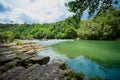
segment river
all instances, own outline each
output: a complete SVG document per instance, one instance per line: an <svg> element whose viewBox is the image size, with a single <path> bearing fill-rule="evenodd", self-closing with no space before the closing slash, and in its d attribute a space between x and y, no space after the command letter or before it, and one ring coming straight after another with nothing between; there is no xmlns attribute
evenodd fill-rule
<svg viewBox="0 0 120 80"><path fill-rule="evenodd" d="M79 56L75 58L70 58L64 55L59 54L59 52L54 51L54 49L50 47L52 45L57 43L61 43L67 41L71 41L71 42L74 40L47 40L43 41L37 40L33 40L33 42L37 43L35 44L39 44L45 46L46 46L43 50L39 51L38 54L39 56L43 55L41 56L49 56L50 58L49 64L53 62L55 60L61 60L65 62L66 62L68 68L69 68L73 71L77 72L81 72L84 73L86 78L93 77L99 77L104 78L110 80L120 80L120 68L113 68L103 67L94 61L83 56ZM24 40L26 41L31 42L31 40L28 41L29 40Z"/></svg>

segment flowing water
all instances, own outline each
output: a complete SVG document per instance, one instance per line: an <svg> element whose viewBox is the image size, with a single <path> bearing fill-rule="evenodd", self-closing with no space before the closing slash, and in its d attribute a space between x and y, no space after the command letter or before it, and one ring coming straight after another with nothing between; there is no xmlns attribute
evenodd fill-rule
<svg viewBox="0 0 120 80"><path fill-rule="evenodd" d="M46 56L50 56L50 59L49 64L53 62L55 60L61 60L65 62L66 62L66 63L71 70L76 72L80 72L84 73L86 78L93 77L98 77L105 78L109 80L120 80L120 69L119 65L118 67L105 67L102 63L102 65L93 60L92 60L89 58L87 58L83 56L78 56L74 58L67 57L67 56L63 54L59 54L59 52L57 52L54 50L58 48L54 48L54 49L51 47L50 46L57 43L61 43L67 41L71 41L71 42L74 40L49 40L43 41L35 40L32 42L36 42L36 44L41 44L48 47L46 47L46 48L38 52L38 55L41 56L41 55Z"/></svg>

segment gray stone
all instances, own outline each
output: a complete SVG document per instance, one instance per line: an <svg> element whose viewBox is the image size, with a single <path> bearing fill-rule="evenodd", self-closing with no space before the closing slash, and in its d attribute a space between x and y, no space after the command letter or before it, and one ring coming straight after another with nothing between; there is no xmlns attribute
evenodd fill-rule
<svg viewBox="0 0 120 80"><path fill-rule="evenodd" d="M0 66L5 64L11 61L15 60L15 57L12 57L0 56Z"/></svg>
<svg viewBox="0 0 120 80"><path fill-rule="evenodd" d="M13 80L61 80L63 78L63 74L61 74L59 67L59 65L55 63L54 64L42 65L43 66L35 65L30 68L26 70L28 70L25 74L24 72L24 76L23 74L18 77L16 78L18 79L10 79Z"/></svg>
<svg viewBox="0 0 120 80"><path fill-rule="evenodd" d="M17 67L15 68L14 68L4 73L0 76L0 80L8 80L12 78L17 75L17 74L22 72L22 71L26 69L22 67Z"/></svg>
<svg viewBox="0 0 120 80"><path fill-rule="evenodd" d="M24 60L31 58L31 55L25 54L20 54L16 56L17 59Z"/></svg>
<svg viewBox="0 0 120 80"><path fill-rule="evenodd" d="M32 55L24 54L20 54L16 56L16 59L19 59L18 65L21 66L26 67L30 66L28 65L31 64L29 60L29 59L33 57Z"/></svg>
<svg viewBox="0 0 120 80"><path fill-rule="evenodd" d="M6 67L7 66L0 66L0 74L1 74L7 70Z"/></svg>
<svg viewBox="0 0 120 80"><path fill-rule="evenodd" d="M64 71L60 69L60 64L56 63L52 63L54 64L41 65L41 67L39 64L35 64L26 69L22 67L18 67L13 69L6 72L0 76L0 80L62 80L64 77ZM34 60L39 60L37 58Z"/></svg>
<svg viewBox="0 0 120 80"><path fill-rule="evenodd" d="M39 64L35 64L31 66L20 73L17 73L19 74L15 76L10 80L22 80L25 75L29 73L32 73L30 72L38 67L40 67L40 65ZM34 73L34 75L35 75L35 74Z"/></svg>
<svg viewBox="0 0 120 80"><path fill-rule="evenodd" d="M29 71L30 71L40 66L39 64L35 64L33 65L26 69Z"/></svg>
<svg viewBox="0 0 120 80"><path fill-rule="evenodd" d="M16 60L12 61L4 65L8 68L11 68L16 67L19 60Z"/></svg>
<svg viewBox="0 0 120 80"><path fill-rule="evenodd" d="M50 57L46 56L48 57L42 56L37 57L39 56L35 57L33 57L29 59L31 63L35 64L33 63L39 63L40 65L47 64L49 61Z"/></svg>
<svg viewBox="0 0 120 80"><path fill-rule="evenodd" d="M8 55L12 54L12 51L5 51L7 52L2 52L2 54L7 55Z"/></svg>
<svg viewBox="0 0 120 80"><path fill-rule="evenodd" d="M9 62L2 66L0 66L0 74L7 71L8 70L17 66L17 64L18 60L14 60L14 61Z"/></svg>
<svg viewBox="0 0 120 80"><path fill-rule="evenodd" d="M56 61L53 63L57 63L58 64L60 69L65 70L66 68L66 64L64 62L60 61Z"/></svg>
<svg viewBox="0 0 120 80"><path fill-rule="evenodd" d="M36 53L35 50L30 50L26 52L23 54L27 54L32 55Z"/></svg>

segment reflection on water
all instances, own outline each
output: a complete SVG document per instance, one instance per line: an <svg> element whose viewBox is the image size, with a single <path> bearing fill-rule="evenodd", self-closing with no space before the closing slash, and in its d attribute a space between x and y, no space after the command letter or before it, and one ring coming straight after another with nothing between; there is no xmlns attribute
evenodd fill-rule
<svg viewBox="0 0 120 80"><path fill-rule="evenodd" d="M49 47L50 48L47 48L38 52L38 55L41 56L41 55L44 56L50 56L50 60L49 63L50 63L55 60L59 59L65 61L66 63L67 65L68 63L68 68L69 68L74 71L76 72L80 72L84 73L86 77L96 77L107 78L109 80L120 80L120 68L105 67L103 68L104 63L102 66L93 61L91 61L91 60L84 57L85 56L80 56L76 58L72 59L69 58L63 55L59 54L55 52L54 51L53 49ZM38 43L36 44L41 44L47 46L60 42L67 41L65 40L54 40L56 41L52 40L44 41L34 40L34 42Z"/></svg>
<svg viewBox="0 0 120 80"><path fill-rule="evenodd" d="M102 69L99 67L101 66L96 63L82 56L79 57L74 59L70 59L66 60L66 64L67 63L69 68L74 71L77 72L83 72L87 77L91 77L92 75L92 77L97 76L102 78L106 78L110 80L120 80L120 75L119 77L120 73L120 69L110 68L106 68Z"/></svg>
<svg viewBox="0 0 120 80"><path fill-rule="evenodd" d="M120 80L120 76L119 78L120 73L120 69L111 68L107 68L101 69L99 64L98 66L98 64L94 62L89 59L85 58L84 56L80 56L74 59L70 59L70 58L63 56L65 55L56 54L56 52L55 52L50 48L45 49L43 50L38 52L38 55L46 56L50 56L50 62L48 63L50 63L54 60L60 59L64 61L68 64L68 67L72 70L76 72L82 72L86 75L85 76L89 77L93 77L98 76L96 77L106 78L110 80Z"/></svg>
<svg viewBox="0 0 120 80"><path fill-rule="evenodd" d="M41 56L49 56L50 58L49 64L50 62L51 64L54 60L58 60L59 59L63 61L67 59L68 58L64 56L59 54L55 54L57 53L55 52L50 48L49 48L42 50L38 52L38 55Z"/></svg>

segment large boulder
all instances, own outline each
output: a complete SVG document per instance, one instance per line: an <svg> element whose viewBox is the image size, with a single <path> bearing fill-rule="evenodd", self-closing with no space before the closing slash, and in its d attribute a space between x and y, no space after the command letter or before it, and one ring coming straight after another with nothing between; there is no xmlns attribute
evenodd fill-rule
<svg viewBox="0 0 120 80"><path fill-rule="evenodd" d="M41 64L39 65L47 64L49 62L50 58L51 57L45 56L38 56L40 57L36 56L38 57L33 57L29 59L30 62L34 64L37 63Z"/></svg>

